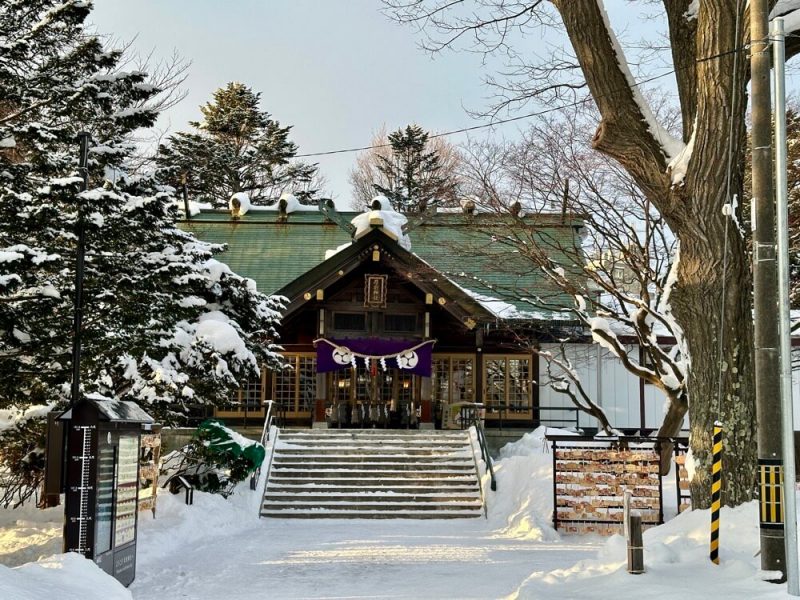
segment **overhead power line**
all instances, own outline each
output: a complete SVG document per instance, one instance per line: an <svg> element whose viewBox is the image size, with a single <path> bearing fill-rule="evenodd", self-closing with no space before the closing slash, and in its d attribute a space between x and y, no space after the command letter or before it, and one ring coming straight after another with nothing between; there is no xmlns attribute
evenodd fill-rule
<svg viewBox="0 0 800 600"><path fill-rule="evenodd" d="M494 127L505 124L545 115L562 110L579 106L586 103L588 99L584 99L529 113L503 119L494 120L490 122L428 135L430 139L439 138ZM300 154L295 155L295 158L307 158L357 152L381 148L390 147L391 143L355 147L319 152ZM701 63L716 59L748 49L751 44L747 44L737 48L709 56L696 59L695 63ZM679 69L674 68L654 76L636 82L637 86L655 81L690 67ZM604 97L615 96L631 88L627 86L608 93Z"/></svg>

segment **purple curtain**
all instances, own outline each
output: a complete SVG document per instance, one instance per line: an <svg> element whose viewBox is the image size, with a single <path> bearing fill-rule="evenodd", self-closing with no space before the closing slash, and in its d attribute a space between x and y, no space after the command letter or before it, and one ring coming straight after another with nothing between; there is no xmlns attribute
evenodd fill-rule
<svg viewBox="0 0 800 600"><path fill-rule="evenodd" d="M423 343L419 341L401 341L391 340L354 338L356 339L321 340L316 343L318 372L328 372L352 367L354 358L358 366L367 366L367 360L362 357L354 356L353 352L378 357L392 356L384 361L387 369L395 368L426 377L430 377L432 372L432 347L436 340L430 340ZM377 368L381 369L380 361Z"/></svg>

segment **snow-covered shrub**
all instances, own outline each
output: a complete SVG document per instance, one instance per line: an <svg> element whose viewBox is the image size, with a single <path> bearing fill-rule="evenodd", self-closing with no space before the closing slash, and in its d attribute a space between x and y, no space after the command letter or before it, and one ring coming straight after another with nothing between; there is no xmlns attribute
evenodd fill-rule
<svg viewBox="0 0 800 600"><path fill-rule="evenodd" d="M209 419L205 421L198 427L189 444L165 457L161 472L169 482L176 482L178 476L182 476L197 489L205 492L218 493L226 497L233 493L235 486L246 478L263 463L266 449L259 443L248 439L228 428L218 421Z"/></svg>

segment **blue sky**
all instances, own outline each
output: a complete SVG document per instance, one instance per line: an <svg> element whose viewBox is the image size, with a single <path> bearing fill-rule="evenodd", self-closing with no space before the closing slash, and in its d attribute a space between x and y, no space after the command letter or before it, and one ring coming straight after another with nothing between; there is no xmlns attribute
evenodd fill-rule
<svg viewBox="0 0 800 600"><path fill-rule="evenodd" d="M188 96L164 115L159 124L174 131L187 128L187 121L200 119L199 106L209 100L213 91L229 81L240 81L262 93L262 106L284 125L293 125L292 137L303 153L368 145L373 132L385 123L390 130L415 122L432 131L452 130L478 123L464 110L485 108L490 91L483 82L483 76L499 67L497 63L483 65L480 55L463 52L445 52L433 58L418 47L421 37L411 28L395 24L380 12L379 0L96 0L91 19L99 31L122 41L135 38L134 47L141 55L153 52L154 60L176 53L192 63L184 86ZM630 40L657 35L658 24L631 14L631 5L625 0L605 0L612 21ZM349 204L348 174L355 157L347 154L316 159L329 182L329 190L342 206ZM525 41L530 51L542 56L548 52L541 37L531 36ZM514 137L521 124L499 126L493 135ZM461 135L451 138L455 144L466 139Z"/></svg>

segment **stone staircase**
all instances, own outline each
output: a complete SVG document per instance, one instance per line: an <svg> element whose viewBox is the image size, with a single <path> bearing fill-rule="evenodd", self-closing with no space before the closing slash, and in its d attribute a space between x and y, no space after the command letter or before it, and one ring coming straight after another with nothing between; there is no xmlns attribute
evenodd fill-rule
<svg viewBox="0 0 800 600"><path fill-rule="evenodd" d="M275 447L260 514L264 517L291 518L409 518L414 519L473 518L483 516L480 485L469 434L465 431L367 430L354 429L299 430L281 430Z"/></svg>

